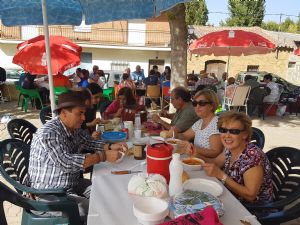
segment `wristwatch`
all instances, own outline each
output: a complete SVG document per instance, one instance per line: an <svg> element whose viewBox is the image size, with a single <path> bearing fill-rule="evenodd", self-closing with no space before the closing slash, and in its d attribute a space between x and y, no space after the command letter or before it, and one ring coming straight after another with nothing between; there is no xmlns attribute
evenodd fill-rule
<svg viewBox="0 0 300 225"><path fill-rule="evenodd" d="M225 184L228 177L228 176L225 172L222 178L221 177L221 181L224 185Z"/></svg>

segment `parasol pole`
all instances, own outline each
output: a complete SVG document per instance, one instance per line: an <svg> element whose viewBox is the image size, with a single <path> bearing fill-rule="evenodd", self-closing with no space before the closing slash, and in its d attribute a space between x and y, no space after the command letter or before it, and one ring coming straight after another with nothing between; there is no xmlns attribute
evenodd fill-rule
<svg viewBox="0 0 300 225"><path fill-rule="evenodd" d="M229 45L228 50L228 55L226 67L227 76L225 81L224 84L224 96L223 100L222 109L224 111L226 110L225 105L226 93L227 85L227 81L229 74L228 72L229 70L230 57L231 53L231 48Z"/></svg>
<svg viewBox="0 0 300 225"><path fill-rule="evenodd" d="M52 72L51 53L49 35L48 22L46 4L46 0L41 0L42 6L43 23L44 31L45 44L46 48L47 64L48 72L49 84L50 96L50 100L52 113L52 117L53 119L56 115L54 112L55 107L56 107L54 95L54 91L53 80Z"/></svg>

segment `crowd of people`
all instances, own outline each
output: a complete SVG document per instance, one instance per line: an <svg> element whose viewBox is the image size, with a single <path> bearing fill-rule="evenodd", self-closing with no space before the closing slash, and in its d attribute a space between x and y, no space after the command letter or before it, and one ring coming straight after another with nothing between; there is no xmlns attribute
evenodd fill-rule
<svg viewBox="0 0 300 225"><path fill-rule="evenodd" d="M167 66L164 73L160 74L155 65L150 72L149 76L145 78L141 69L138 65L135 71L129 76L130 70L124 71L123 78L119 85L124 84L118 91L116 99L106 108L101 117L97 118L98 107L102 100L103 89L101 86L103 74L96 65L88 76L84 70L77 69L74 79L79 88L73 89L66 93L59 95L56 111L58 116L39 128L33 139L30 152L29 173L31 187L40 189L55 188L63 188L67 190L68 197L75 200L79 206L79 212L85 222L88 210L91 181L81 178L81 172L97 163L106 161L115 162L120 156L120 151L128 151L126 143L107 144L99 140L100 134L95 128L97 124L105 123L107 119L119 117L123 121L129 120L134 121L136 112L146 111L145 105L137 102L135 85L140 82L146 85L156 85L160 86L161 82L169 81L171 70ZM174 137L182 140L177 144L183 149L185 153L204 160L203 168L208 176L216 177L243 203L264 203L272 201L271 165L262 149L250 142L251 134L251 118L243 112L235 112L231 111L223 113L218 117L215 113L219 105L218 90L222 90L222 85L227 83L227 74L223 74L222 80L218 81L216 76L209 77L207 73L203 72L197 82L195 78L191 79L196 87L196 93L192 94L186 87L177 87L171 90L170 101L176 111L172 114L165 110L161 110L158 114L153 114L151 119L153 123L159 124L169 137ZM234 79L228 79L229 87L223 89L225 96L231 96L230 87L235 88ZM268 74L265 78L268 88L273 89L271 82L272 78ZM248 85L256 85L254 81L248 77L244 82ZM40 196L42 200L52 200L47 197ZM209 87L215 84L217 91ZM164 119L170 119L170 124ZM85 86L83 81L87 81Z"/></svg>

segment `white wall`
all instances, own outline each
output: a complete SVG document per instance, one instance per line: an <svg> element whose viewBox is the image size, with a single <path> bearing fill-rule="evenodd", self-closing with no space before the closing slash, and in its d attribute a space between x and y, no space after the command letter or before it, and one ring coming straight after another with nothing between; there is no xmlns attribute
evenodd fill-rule
<svg viewBox="0 0 300 225"><path fill-rule="evenodd" d="M147 77L149 70L148 72L148 67L149 59L161 59L165 61L165 65L170 65L170 52L168 51L147 50L111 49L92 48L88 48L84 47L83 52L92 52L92 64L90 70L92 69L92 65L98 65L100 69L105 70L111 70L111 63L116 61L121 62L128 62L130 67L131 71L135 70L136 65L140 65L143 70L144 68L144 73ZM0 66L4 68L20 68L20 67L12 63L12 59L16 51L17 44L0 43Z"/></svg>

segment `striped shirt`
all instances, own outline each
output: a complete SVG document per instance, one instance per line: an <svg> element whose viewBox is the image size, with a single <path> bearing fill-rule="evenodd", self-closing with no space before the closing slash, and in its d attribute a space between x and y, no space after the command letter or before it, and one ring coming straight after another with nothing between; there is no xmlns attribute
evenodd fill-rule
<svg viewBox="0 0 300 225"><path fill-rule="evenodd" d="M103 150L104 144L103 142L93 140L87 132L81 129L78 129L71 133L64 125L60 119L57 117L47 123L34 134L31 146L28 172L30 177L31 187L39 189L60 188L68 189L77 185L80 175L80 171L83 167L85 155L81 153L83 150L92 152L96 150Z"/></svg>

